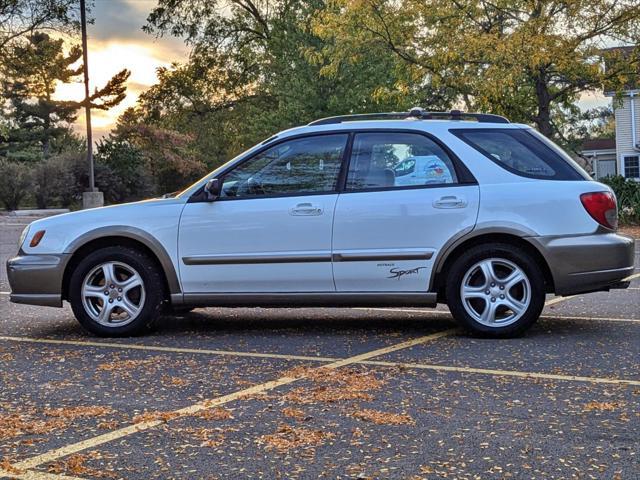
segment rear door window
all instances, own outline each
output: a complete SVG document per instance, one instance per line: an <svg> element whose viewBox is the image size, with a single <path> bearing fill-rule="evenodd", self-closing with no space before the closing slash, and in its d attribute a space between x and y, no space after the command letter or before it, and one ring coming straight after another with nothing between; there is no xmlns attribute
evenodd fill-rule
<svg viewBox="0 0 640 480"><path fill-rule="evenodd" d="M436 142L420 134L400 132L370 132L368 133L356 133L353 144L347 179L347 190L352 191L372 189L388 189L444 185L458 183L458 178L452 159Z"/></svg>
<svg viewBox="0 0 640 480"><path fill-rule="evenodd" d="M585 176L569 161L527 129L491 129L458 129L450 130L453 134L497 164L507 170L518 175L531 178L563 180L585 180Z"/></svg>

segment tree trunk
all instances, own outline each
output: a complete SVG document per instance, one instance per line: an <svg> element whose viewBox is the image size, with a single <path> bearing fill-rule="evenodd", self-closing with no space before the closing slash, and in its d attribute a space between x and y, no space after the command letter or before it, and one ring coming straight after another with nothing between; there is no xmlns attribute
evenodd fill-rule
<svg viewBox="0 0 640 480"><path fill-rule="evenodd" d="M534 120L539 131L544 135L549 138L553 137L554 130L551 121L551 97L549 93L547 84L544 80L544 75L541 71L541 75L535 80L536 91L536 95L538 110L537 114Z"/></svg>
<svg viewBox="0 0 640 480"><path fill-rule="evenodd" d="M44 120L44 137L42 141L43 157L45 159L49 158L50 144L50 132L51 122L49 114L47 113Z"/></svg>

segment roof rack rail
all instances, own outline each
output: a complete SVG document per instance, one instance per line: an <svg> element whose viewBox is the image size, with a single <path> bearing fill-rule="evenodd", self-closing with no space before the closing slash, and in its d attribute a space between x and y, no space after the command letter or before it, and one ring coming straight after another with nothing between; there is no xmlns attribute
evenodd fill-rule
<svg viewBox="0 0 640 480"><path fill-rule="evenodd" d="M480 123L510 123L508 119L502 116L493 114L464 112L459 110L452 110L448 112L434 112L426 111L420 107L416 107L407 112L396 112L346 115L329 117L313 121L307 125L311 126L337 124L345 122L355 121L376 120L399 120L412 118L426 120L438 119L459 121L467 119L475 120Z"/></svg>

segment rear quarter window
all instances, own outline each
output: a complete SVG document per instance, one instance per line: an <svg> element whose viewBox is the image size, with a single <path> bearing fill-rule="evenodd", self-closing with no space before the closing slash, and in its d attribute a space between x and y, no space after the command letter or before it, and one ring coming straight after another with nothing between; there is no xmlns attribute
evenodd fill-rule
<svg viewBox="0 0 640 480"><path fill-rule="evenodd" d="M529 178L561 180L584 180L590 178L576 166L570 158L564 156L548 145L533 132L528 129L501 129L497 128L487 129L454 129L449 131L501 167L515 174Z"/></svg>

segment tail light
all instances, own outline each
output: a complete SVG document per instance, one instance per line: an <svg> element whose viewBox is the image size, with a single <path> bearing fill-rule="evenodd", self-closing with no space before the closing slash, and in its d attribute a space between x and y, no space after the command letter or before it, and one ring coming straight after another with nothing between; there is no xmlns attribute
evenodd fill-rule
<svg viewBox="0 0 640 480"><path fill-rule="evenodd" d="M610 192L595 192L591 193L585 193L580 196L581 201L584 207L591 217L601 225L609 229L616 230L618 226L617 211L617 204L615 196Z"/></svg>

